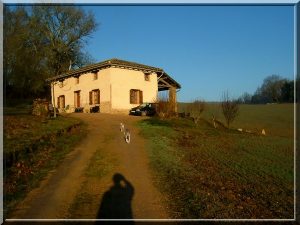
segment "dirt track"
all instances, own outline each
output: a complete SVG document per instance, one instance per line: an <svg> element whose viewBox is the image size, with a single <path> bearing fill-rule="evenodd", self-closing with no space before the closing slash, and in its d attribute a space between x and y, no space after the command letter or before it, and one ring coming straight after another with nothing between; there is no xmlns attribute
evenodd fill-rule
<svg viewBox="0 0 300 225"><path fill-rule="evenodd" d="M132 208L132 218L146 219L151 218L168 218L168 214L163 202L164 198L153 185L152 177L148 163L149 163L145 148L145 140L139 134L138 130L132 123L142 118L122 115L96 114L84 114L72 114L72 116L82 118L88 125L88 134L84 141L82 141L76 149L70 153L56 170L50 172L47 178L41 183L40 187L30 192L24 201L18 205L11 218L22 219L22 218L41 219L70 218L69 208L80 191L86 179L84 172L96 150L100 148L115 157L118 163L113 169L101 179L101 183L94 187L97 192L97 196L103 196L110 188L113 184L112 178L114 174L118 173L123 175L127 181L131 184L134 190L133 197L128 206ZM92 200L95 207L90 208L86 214L82 214L79 218L88 218L93 219L99 217L99 208L101 203L101 199ZM119 125L122 121L130 130L132 139L130 144L125 143L119 130Z"/></svg>

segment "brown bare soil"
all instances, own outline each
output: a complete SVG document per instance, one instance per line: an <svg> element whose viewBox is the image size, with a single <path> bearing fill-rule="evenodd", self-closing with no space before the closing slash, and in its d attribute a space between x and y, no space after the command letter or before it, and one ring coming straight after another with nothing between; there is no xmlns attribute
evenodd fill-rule
<svg viewBox="0 0 300 225"><path fill-rule="evenodd" d="M70 218L89 218L93 219L98 218L101 213L99 209L104 200L104 194L110 190L113 185L113 178L116 173L121 174L131 186L133 191L133 196L126 206L132 214L129 218L168 218L167 208L165 206L166 197L161 195L153 184L153 177L148 166L149 161L145 149L145 141L139 134L138 128L133 125L141 117L134 117L122 115L97 114L85 114L81 113L70 115L81 119L87 123L88 127L88 135L64 160L57 169L51 171L46 179L42 181L40 187L34 190L28 194L24 201L17 205L10 218L26 219L24 218L39 219ZM99 179L94 179L87 176L86 171L95 152L100 149L105 154L113 158L116 163L108 172ZM78 202L83 204L79 211L75 209L70 215L70 208L74 203L83 190L88 190L89 198L85 198L85 202ZM119 129L120 122L124 123L126 127L130 129L131 137L131 144L126 144Z"/></svg>

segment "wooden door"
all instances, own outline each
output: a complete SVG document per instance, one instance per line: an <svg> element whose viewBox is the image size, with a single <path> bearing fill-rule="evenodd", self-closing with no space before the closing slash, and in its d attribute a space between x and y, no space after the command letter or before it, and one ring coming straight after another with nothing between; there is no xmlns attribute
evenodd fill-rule
<svg viewBox="0 0 300 225"><path fill-rule="evenodd" d="M74 91L74 103L75 107L80 107L80 91L76 91L75 93Z"/></svg>
<svg viewBox="0 0 300 225"><path fill-rule="evenodd" d="M65 108L65 97L63 94L61 97L60 95L61 108Z"/></svg>
<svg viewBox="0 0 300 225"><path fill-rule="evenodd" d="M80 92L78 92L77 99L77 106L80 107Z"/></svg>
<svg viewBox="0 0 300 225"><path fill-rule="evenodd" d="M60 108L60 97L57 97L57 108Z"/></svg>
<svg viewBox="0 0 300 225"><path fill-rule="evenodd" d="M57 100L57 105L59 109L61 109L65 108L65 97L66 96L62 95L58 97Z"/></svg>

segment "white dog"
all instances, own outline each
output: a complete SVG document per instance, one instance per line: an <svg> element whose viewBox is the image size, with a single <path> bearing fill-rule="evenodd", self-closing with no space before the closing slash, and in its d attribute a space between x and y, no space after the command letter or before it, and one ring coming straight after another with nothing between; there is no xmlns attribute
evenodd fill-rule
<svg viewBox="0 0 300 225"><path fill-rule="evenodd" d="M129 129L126 128L125 130L125 125L122 123L120 123L120 131L123 132L124 136L125 142L129 144L130 142L130 133Z"/></svg>
<svg viewBox="0 0 300 225"><path fill-rule="evenodd" d="M126 129L124 133L124 137L127 144L128 143L129 145L130 141L130 133L129 129Z"/></svg>
<svg viewBox="0 0 300 225"><path fill-rule="evenodd" d="M123 132L125 127L123 123L120 123L120 131Z"/></svg>

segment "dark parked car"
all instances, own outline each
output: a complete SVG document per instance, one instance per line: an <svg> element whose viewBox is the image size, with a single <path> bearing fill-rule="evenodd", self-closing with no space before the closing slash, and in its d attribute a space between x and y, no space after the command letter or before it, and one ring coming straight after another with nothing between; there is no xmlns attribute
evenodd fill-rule
<svg viewBox="0 0 300 225"><path fill-rule="evenodd" d="M130 115L145 116L152 116L156 114L156 104L154 103L145 103L143 104L142 104L138 106L131 109L129 113Z"/></svg>

